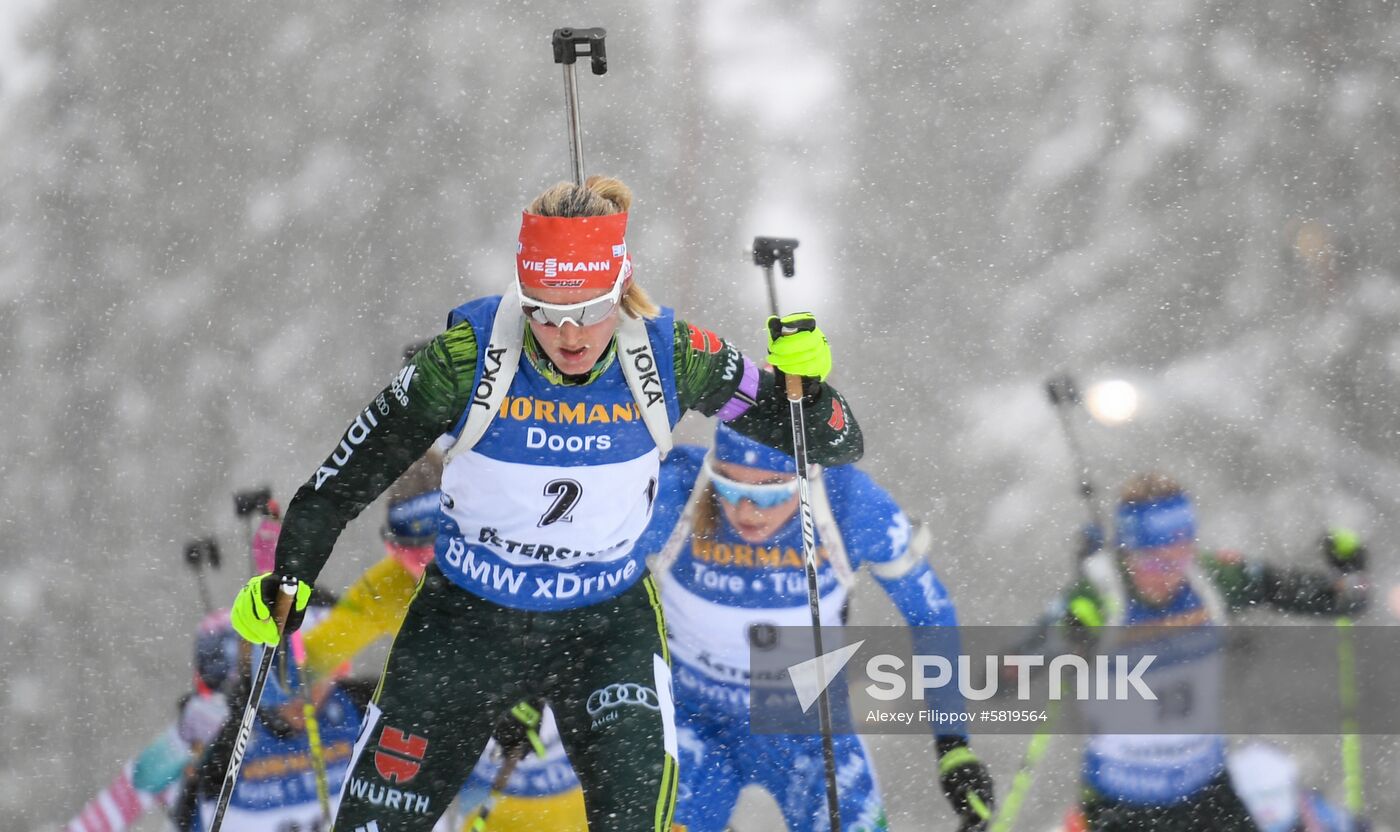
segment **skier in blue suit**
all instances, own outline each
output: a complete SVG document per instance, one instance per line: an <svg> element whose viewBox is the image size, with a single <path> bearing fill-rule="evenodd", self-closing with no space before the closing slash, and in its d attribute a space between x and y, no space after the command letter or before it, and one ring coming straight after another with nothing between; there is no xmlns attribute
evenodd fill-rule
<svg viewBox="0 0 1400 832"><path fill-rule="evenodd" d="M693 446L677 446L663 465L656 513L640 545L660 553L652 560L669 626L681 764L676 828L694 832L723 830L744 785L761 785L777 800L790 830L826 829L828 824L821 737L753 734L749 722L749 643L773 626L811 626L794 459L719 425L712 452ZM841 624L855 571L866 566L911 626L956 626L955 606L928 561L908 518L885 490L851 464L816 471L811 483L818 549L818 585L823 626ZM985 822L993 806L993 783L961 728L942 727L936 736L940 785L966 829ZM885 812L867 750L857 736L845 734L834 737L843 830L886 830Z"/></svg>

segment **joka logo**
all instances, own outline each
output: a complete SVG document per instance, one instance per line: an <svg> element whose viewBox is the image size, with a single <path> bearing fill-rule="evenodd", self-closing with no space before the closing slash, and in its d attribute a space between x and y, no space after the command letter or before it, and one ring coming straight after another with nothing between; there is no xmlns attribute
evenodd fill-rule
<svg viewBox="0 0 1400 832"><path fill-rule="evenodd" d="M396 729L386 726L381 735L375 757L375 766L380 776L392 783L402 784L411 781L418 773L429 742L425 738L414 735L407 735Z"/></svg>
<svg viewBox="0 0 1400 832"><path fill-rule="evenodd" d="M506 349L490 343L485 351L482 373L481 377L474 389L471 406L490 408L489 400L493 393L501 369Z"/></svg>
<svg viewBox="0 0 1400 832"><path fill-rule="evenodd" d="M651 406L664 398L661 383L650 348L644 345L627 350L640 383L641 390L647 399L647 407Z"/></svg>

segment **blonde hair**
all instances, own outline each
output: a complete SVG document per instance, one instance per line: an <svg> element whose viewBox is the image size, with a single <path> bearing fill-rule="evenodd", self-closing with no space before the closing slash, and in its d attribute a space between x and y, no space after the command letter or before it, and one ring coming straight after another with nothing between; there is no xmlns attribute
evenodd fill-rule
<svg viewBox="0 0 1400 832"><path fill-rule="evenodd" d="M1120 495L1120 502L1124 504L1134 504L1154 502L1183 494L1184 490L1180 484L1168 475L1158 472L1148 472L1135 476L1126 483Z"/></svg>
<svg viewBox="0 0 1400 832"><path fill-rule="evenodd" d="M540 216L565 217L601 216L629 212L633 198L632 190L618 178L595 175L588 178L581 188L570 182L559 182L536 197L525 210ZM629 317L651 319L660 315L660 308L632 276L621 299L621 308Z"/></svg>

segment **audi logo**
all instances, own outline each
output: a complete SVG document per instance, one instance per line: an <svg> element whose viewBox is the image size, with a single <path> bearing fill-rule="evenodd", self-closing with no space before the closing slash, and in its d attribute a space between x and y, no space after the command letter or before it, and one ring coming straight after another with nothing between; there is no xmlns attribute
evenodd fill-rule
<svg viewBox="0 0 1400 832"><path fill-rule="evenodd" d="M635 683L616 683L590 693L586 706L589 717L595 717L607 710L624 705L639 705L654 711L660 711L660 700L655 690Z"/></svg>

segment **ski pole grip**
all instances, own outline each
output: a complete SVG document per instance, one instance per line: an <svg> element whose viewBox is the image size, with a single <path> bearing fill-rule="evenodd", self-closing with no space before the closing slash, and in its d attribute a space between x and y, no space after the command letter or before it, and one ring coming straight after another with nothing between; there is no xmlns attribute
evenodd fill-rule
<svg viewBox="0 0 1400 832"><path fill-rule="evenodd" d="M184 557L187 564L197 571L205 564L217 569L220 565L220 555L217 543L212 537L193 539L187 542L184 549Z"/></svg>
<svg viewBox="0 0 1400 832"><path fill-rule="evenodd" d="M812 331L816 329L816 321L810 317L794 322L785 323L779 316L775 315L768 319L769 332L772 340L776 340L783 336L805 331Z"/></svg>
<svg viewBox="0 0 1400 832"><path fill-rule="evenodd" d="M816 321L810 316L797 321L786 323L775 314L767 319L770 337L774 341L783 336L805 331L812 331L816 329ZM801 401L804 397L802 376L788 373L782 373L786 393L789 401Z"/></svg>
<svg viewBox="0 0 1400 832"><path fill-rule="evenodd" d="M754 238L753 249L753 257L755 265L765 268L770 268L776 264L780 265L783 277L790 278L795 277L795 257L794 250L799 244L798 239L790 238L764 237L759 236Z"/></svg>
<svg viewBox="0 0 1400 832"><path fill-rule="evenodd" d="M1049 379L1046 383L1047 394L1052 404L1057 407L1063 404L1073 405L1079 402L1078 392L1073 377L1066 373Z"/></svg>
<svg viewBox="0 0 1400 832"><path fill-rule="evenodd" d="M238 517L248 517L254 515L271 515L270 504L272 495L270 487L265 486L237 492L233 496L235 511Z"/></svg>
<svg viewBox="0 0 1400 832"><path fill-rule="evenodd" d="M280 591L273 607L273 619L278 629L279 634L283 633L297 593L298 583L295 579L284 579L280 585Z"/></svg>
<svg viewBox="0 0 1400 832"><path fill-rule="evenodd" d="M555 63L564 64L574 64L579 56L589 56L593 75L604 75L607 71L607 62L605 42L606 30L600 27L578 29L570 27L555 29L552 36L552 41ZM587 47L586 51L581 51L581 47Z"/></svg>
<svg viewBox="0 0 1400 832"><path fill-rule="evenodd" d="M789 401L802 401L804 397L803 388L803 380L801 376L790 374L785 374L784 378L787 397Z"/></svg>

